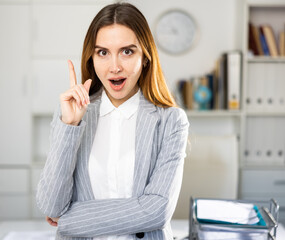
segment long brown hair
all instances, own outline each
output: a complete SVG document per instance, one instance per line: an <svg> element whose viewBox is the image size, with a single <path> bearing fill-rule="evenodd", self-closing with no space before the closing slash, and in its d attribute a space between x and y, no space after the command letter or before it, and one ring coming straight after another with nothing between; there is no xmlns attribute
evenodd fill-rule
<svg viewBox="0 0 285 240"><path fill-rule="evenodd" d="M143 68L141 75L138 81L138 84L145 98L157 106L166 107L177 106L166 84L164 76L161 67L155 43L146 19L140 11L134 6L128 3L114 3L106 6L97 14L91 23L88 30L84 41L81 64L82 78L82 83L89 79L92 79L92 83L89 94L91 95L98 91L102 86L102 84L95 72L92 56L94 52L97 33L103 27L115 24L121 24L133 30L143 50L144 56L147 60L146 64Z"/></svg>

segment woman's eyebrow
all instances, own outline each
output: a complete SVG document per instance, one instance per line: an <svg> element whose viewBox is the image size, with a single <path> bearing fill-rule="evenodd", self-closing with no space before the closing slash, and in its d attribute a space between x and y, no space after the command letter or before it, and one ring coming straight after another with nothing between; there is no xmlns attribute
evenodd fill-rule
<svg viewBox="0 0 285 240"><path fill-rule="evenodd" d="M120 48L120 50L131 48L136 48L138 47L134 44L131 44ZM95 49L98 48L105 50L109 50L107 48L97 45L95 45Z"/></svg>

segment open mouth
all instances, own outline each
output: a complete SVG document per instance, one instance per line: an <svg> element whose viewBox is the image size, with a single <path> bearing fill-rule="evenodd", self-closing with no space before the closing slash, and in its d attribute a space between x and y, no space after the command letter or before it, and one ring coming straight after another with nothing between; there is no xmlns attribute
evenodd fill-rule
<svg viewBox="0 0 285 240"><path fill-rule="evenodd" d="M121 78L123 79L118 79L114 80L110 79L110 81L113 85L118 86L122 84L123 84L126 79L127 78Z"/></svg>

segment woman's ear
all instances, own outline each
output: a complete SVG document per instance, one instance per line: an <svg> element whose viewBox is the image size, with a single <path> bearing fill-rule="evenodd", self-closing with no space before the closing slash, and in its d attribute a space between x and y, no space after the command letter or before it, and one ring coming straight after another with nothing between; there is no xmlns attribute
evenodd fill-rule
<svg viewBox="0 0 285 240"><path fill-rule="evenodd" d="M146 67L148 63L148 59L146 57L144 58L143 67Z"/></svg>

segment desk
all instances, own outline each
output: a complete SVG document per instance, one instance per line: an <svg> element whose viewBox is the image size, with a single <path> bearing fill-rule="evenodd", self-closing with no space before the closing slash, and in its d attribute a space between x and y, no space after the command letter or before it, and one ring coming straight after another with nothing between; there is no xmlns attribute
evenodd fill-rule
<svg viewBox="0 0 285 240"><path fill-rule="evenodd" d="M44 221L6 221L4 222L0 222L0 239L3 239L6 234L12 231L51 231L56 232L56 228L51 226ZM188 235L188 221L186 220L172 220L171 223L172 228L174 236L176 237L176 240L180 240L184 238L184 237ZM278 226L277 235L277 240L284 240L285 238L285 230L284 226L280 225Z"/></svg>
<svg viewBox="0 0 285 240"><path fill-rule="evenodd" d="M24 221L10 221L0 222L0 239L2 240L6 234L7 235L9 232L13 231L17 231L21 232L26 231L53 231L54 233L56 232L56 228L49 225L47 222L43 221L31 221L28 220Z"/></svg>

